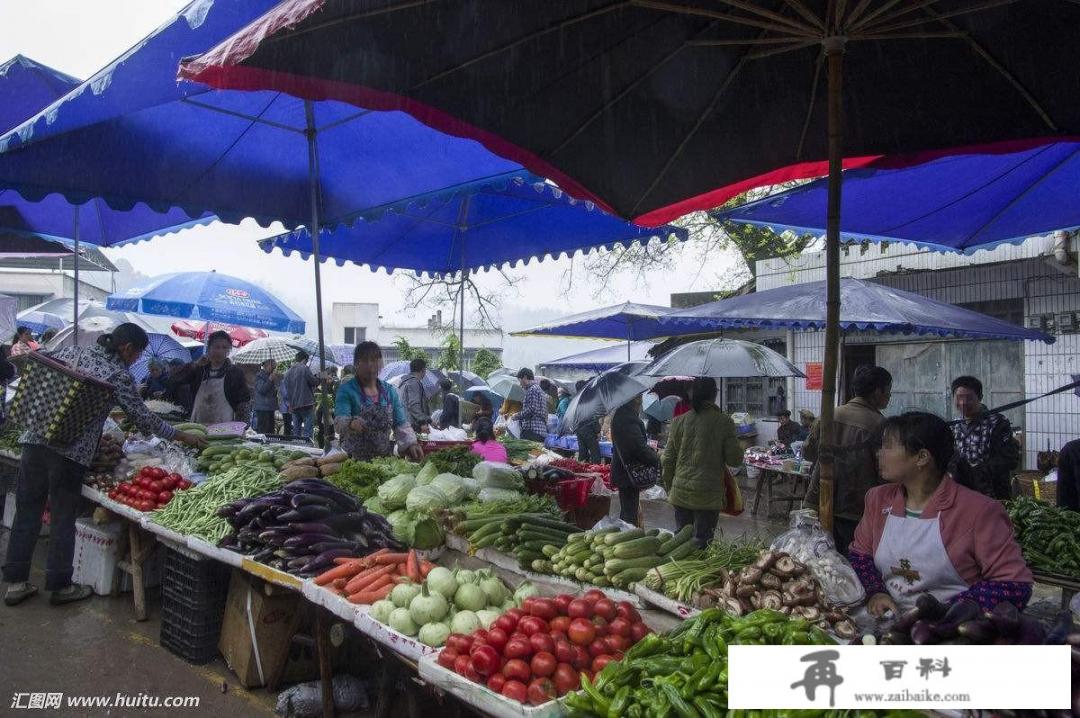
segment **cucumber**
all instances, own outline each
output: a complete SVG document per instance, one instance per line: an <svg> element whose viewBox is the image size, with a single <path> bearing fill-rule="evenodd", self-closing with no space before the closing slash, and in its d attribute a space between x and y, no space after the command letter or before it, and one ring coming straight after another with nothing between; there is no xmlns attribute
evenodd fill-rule
<svg viewBox="0 0 1080 718"><path fill-rule="evenodd" d="M559 549L555 546L550 544L546 544L542 549L542 553L548 558L553 558L557 554Z"/></svg>
<svg viewBox="0 0 1080 718"><path fill-rule="evenodd" d="M633 558L640 558L645 556L654 555L658 553L661 541L656 537L646 537L633 540L629 542L616 545L612 553L614 558L628 559Z"/></svg>
<svg viewBox="0 0 1080 718"><path fill-rule="evenodd" d="M521 517L521 523L526 523L532 526L544 527L562 532L569 533L578 532L577 527L564 522L547 518L534 514L526 514Z"/></svg>
<svg viewBox="0 0 1080 718"><path fill-rule="evenodd" d="M643 537L645 536L645 531L639 528L621 532L616 534L608 534L604 536L604 544L608 546L613 546L617 544Z"/></svg>
<svg viewBox="0 0 1080 718"><path fill-rule="evenodd" d="M693 533L693 524L688 524L671 536L662 542L660 552L661 555L666 555L679 546L692 539Z"/></svg>
<svg viewBox="0 0 1080 718"><path fill-rule="evenodd" d="M662 557L668 561L685 559L697 551L697 545L691 540L685 542L673 550L666 556Z"/></svg>
<svg viewBox="0 0 1080 718"><path fill-rule="evenodd" d="M613 584L617 586L628 586L632 583L643 580L647 574L648 569L640 568L633 568L622 571L611 578Z"/></svg>
<svg viewBox="0 0 1080 718"><path fill-rule="evenodd" d="M668 562L667 558L653 555L639 558L629 559L614 559L607 561L604 565L604 569L605 575L614 575L628 569L633 569L642 568L647 569L655 567Z"/></svg>
<svg viewBox="0 0 1080 718"><path fill-rule="evenodd" d="M580 581L584 582L588 582L592 575L587 569L583 568L578 568L574 573L575 578Z"/></svg>
<svg viewBox="0 0 1080 718"><path fill-rule="evenodd" d="M612 582L607 576L601 576L596 578L593 582L595 586L602 587L612 587Z"/></svg>

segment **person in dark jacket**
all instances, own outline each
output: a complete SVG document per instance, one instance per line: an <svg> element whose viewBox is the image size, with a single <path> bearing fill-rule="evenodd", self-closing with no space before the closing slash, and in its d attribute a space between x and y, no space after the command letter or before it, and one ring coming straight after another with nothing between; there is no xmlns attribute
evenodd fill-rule
<svg viewBox="0 0 1080 718"><path fill-rule="evenodd" d="M777 414L778 419L777 440L782 444L788 447L793 443L797 441L805 441L809 435L809 431L805 429L801 424L792 421L790 410L784 409Z"/></svg>
<svg viewBox="0 0 1080 718"><path fill-rule="evenodd" d="M599 420L594 420L581 425L577 428L576 435L578 442L578 460L583 463L600 464L602 460L599 443L601 429ZM576 393L580 393L587 383L585 380L579 380L575 385Z"/></svg>
<svg viewBox="0 0 1080 718"><path fill-rule="evenodd" d="M637 465L659 467L660 461L658 454L648 444L644 426L640 417L642 402L642 395L637 395L632 401L616 410L612 418L611 429L613 448L611 477L612 483L619 489L620 517L625 522L637 525L638 521L640 490L634 486L630 479L630 467Z"/></svg>
<svg viewBox="0 0 1080 718"><path fill-rule="evenodd" d="M194 397L191 421L209 425L219 423L235 421L247 422L250 416L251 396L243 369L229 361L228 356L233 343L227 332L218 330L209 336L206 353L195 362L190 363L179 369L174 376L175 381L189 386Z"/></svg>
<svg viewBox="0 0 1080 718"><path fill-rule="evenodd" d="M189 383L177 381L178 372L184 367L185 363L182 359L173 359L169 362L167 378L166 400L183 407L185 415L190 415L193 407L193 394Z"/></svg>
<svg viewBox="0 0 1080 718"><path fill-rule="evenodd" d="M983 402L983 384L974 376L961 376L952 381L951 388L955 406L962 419L959 423L953 424L952 429L956 445L956 454L951 465L951 472L961 484L999 500L1011 499L1011 473L1018 465L1020 451L1018 443L1013 437L1011 424L1003 415L989 412Z"/></svg>
<svg viewBox="0 0 1080 718"><path fill-rule="evenodd" d="M1058 462L1058 476L1056 498L1058 507L1080 512L1080 438L1066 443L1060 452Z"/></svg>
<svg viewBox="0 0 1080 718"><path fill-rule="evenodd" d="M255 377L255 388L254 409L256 420L256 431L265 435L273 434L275 427L275 414L278 408L279 402L277 383L278 376L275 372L276 364L272 358L260 364L260 368Z"/></svg>
<svg viewBox="0 0 1080 718"><path fill-rule="evenodd" d="M5 419L6 395L8 383L14 379L17 373L15 365L7 359L11 348L7 345L0 345L0 425L2 425Z"/></svg>
<svg viewBox="0 0 1080 718"><path fill-rule="evenodd" d="M448 379L444 378L439 381L440 388L443 394L442 407L442 412L439 423L439 428L444 430L450 427L455 427L460 426L460 397L453 392L453 383Z"/></svg>

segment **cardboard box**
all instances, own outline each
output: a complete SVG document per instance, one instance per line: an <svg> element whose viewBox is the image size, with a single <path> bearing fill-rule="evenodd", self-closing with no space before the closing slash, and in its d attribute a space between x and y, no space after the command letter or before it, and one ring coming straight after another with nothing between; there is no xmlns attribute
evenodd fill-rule
<svg viewBox="0 0 1080 718"><path fill-rule="evenodd" d="M283 654L289 651L292 636L290 631L301 597L299 593L271 585L242 571L233 570L219 641L219 650L243 687L248 688L263 686L269 680L271 672Z"/></svg>

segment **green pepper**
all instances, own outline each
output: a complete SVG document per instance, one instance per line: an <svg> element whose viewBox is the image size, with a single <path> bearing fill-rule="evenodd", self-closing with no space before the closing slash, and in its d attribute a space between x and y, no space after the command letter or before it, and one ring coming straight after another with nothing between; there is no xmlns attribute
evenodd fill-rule
<svg viewBox="0 0 1080 718"><path fill-rule="evenodd" d="M672 684L667 682L661 682L660 686L663 693L680 718L701 718L700 713L691 705L686 702Z"/></svg>
<svg viewBox="0 0 1080 718"><path fill-rule="evenodd" d="M623 713L625 712L629 703L632 689L628 686L622 686L616 693L612 701L607 714L608 718L622 718Z"/></svg>
<svg viewBox="0 0 1080 718"><path fill-rule="evenodd" d="M695 671L689 678L684 685L681 692L682 696L685 700L692 700L695 693L699 690L698 686L705 680L710 680L712 676L712 666L706 665Z"/></svg>
<svg viewBox="0 0 1080 718"><path fill-rule="evenodd" d="M585 674L581 675L581 684L582 688L592 701L597 712L601 715L606 715L610 709L610 701L605 697L596 688Z"/></svg>
<svg viewBox="0 0 1080 718"><path fill-rule="evenodd" d="M805 631L788 632L781 641L782 645L806 645L811 643L811 641L809 633Z"/></svg>
<svg viewBox="0 0 1080 718"><path fill-rule="evenodd" d="M756 625L748 625L741 628L736 632L736 638L739 643L744 643L748 640L761 638L763 634L761 626Z"/></svg>
<svg viewBox="0 0 1080 718"><path fill-rule="evenodd" d="M708 690L710 686L716 686L722 688L726 688L727 678L727 673L726 668L716 671L711 670L710 666L710 671L699 681L696 687L696 692L700 693Z"/></svg>
<svg viewBox="0 0 1080 718"><path fill-rule="evenodd" d="M784 625L776 623L763 625L762 630L765 637L771 641L776 642L781 641L786 631Z"/></svg>
<svg viewBox="0 0 1080 718"><path fill-rule="evenodd" d="M685 659L680 657L672 657L656 656L640 662L640 666L641 670L644 675L655 675L666 676L678 671L684 667Z"/></svg>
<svg viewBox="0 0 1080 718"><path fill-rule="evenodd" d="M654 655L661 652L665 646L665 640L656 634L649 634L627 651L624 658L626 660Z"/></svg>
<svg viewBox="0 0 1080 718"><path fill-rule="evenodd" d="M628 718L645 718L644 710L640 704L636 703L630 705L627 711Z"/></svg>
<svg viewBox="0 0 1080 718"><path fill-rule="evenodd" d="M694 699L693 704L694 706L704 718L724 718L724 713L721 711L713 707L711 703L703 697L700 696Z"/></svg>

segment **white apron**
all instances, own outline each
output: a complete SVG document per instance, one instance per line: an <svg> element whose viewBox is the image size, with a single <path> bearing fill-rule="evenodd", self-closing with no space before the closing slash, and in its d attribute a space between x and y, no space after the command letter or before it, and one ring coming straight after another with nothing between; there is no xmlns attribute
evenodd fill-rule
<svg viewBox="0 0 1080 718"><path fill-rule="evenodd" d="M948 555L941 537L939 517L930 519L899 517L890 512L874 560L891 597L902 611L913 608L917 597L923 593L930 593L943 603L969 587L957 572Z"/></svg>
<svg viewBox="0 0 1080 718"><path fill-rule="evenodd" d="M224 375L217 378L204 377L194 400L191 421L207 425L234 421L234 412L226 397L224 389Z"/></svg>

